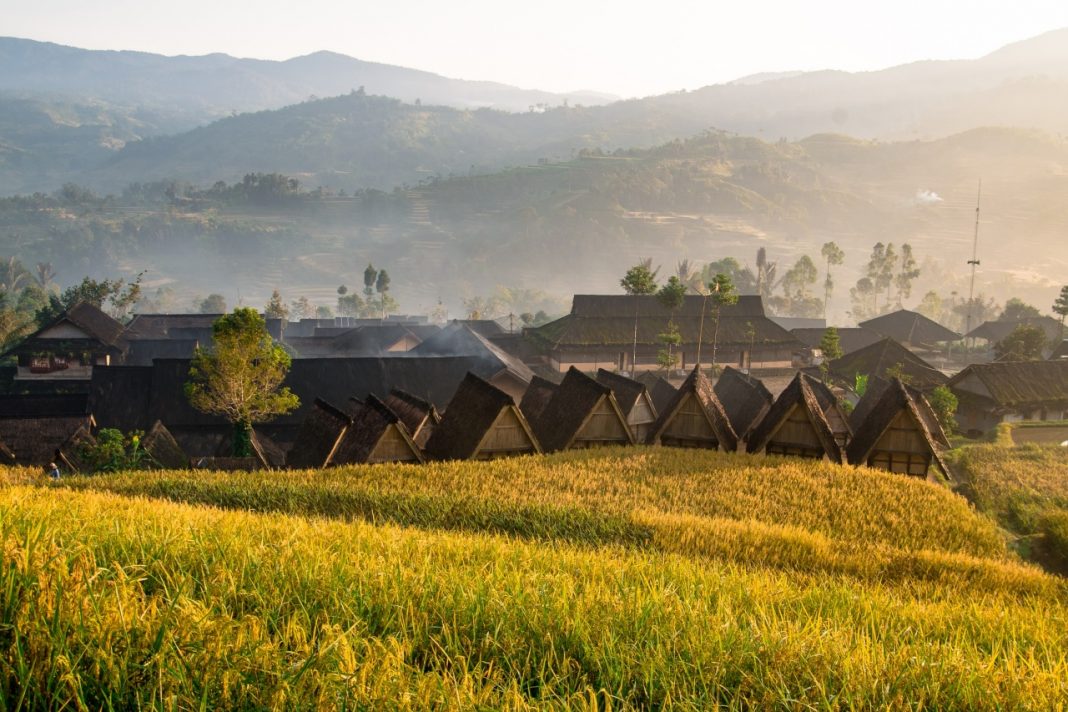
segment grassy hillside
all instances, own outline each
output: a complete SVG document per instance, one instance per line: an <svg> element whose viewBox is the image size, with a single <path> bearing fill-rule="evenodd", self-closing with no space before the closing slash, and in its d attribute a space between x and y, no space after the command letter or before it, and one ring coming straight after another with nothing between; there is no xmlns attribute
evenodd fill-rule
<svg viewBox="0 0 1068 712"><path fill-rule="evenodd" d="M222 475L207 473L142 473L67 480L57 486L33 487L33 473L8 469L0 495L0 535L5 543L0 595L6 625L0 640L0 680L5 700L66 702L87 708L149 706L492 709L635 709L928 707L942 709L1048 709L1063 699L1067 669L1068 591L1061 581L1014 561L990 523L940 486L831 465L640 449L422 467L374 466L323 472ZM843 553L880 563L843 570Z"/></svg>

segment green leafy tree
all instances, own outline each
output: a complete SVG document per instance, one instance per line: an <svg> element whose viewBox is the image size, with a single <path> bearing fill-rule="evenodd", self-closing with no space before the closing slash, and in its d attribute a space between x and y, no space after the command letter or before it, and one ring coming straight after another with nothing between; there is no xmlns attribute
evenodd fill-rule
<svg viewBox="0 0 1068 712"><path fill-rule="evenodd" d="M264 317L287 320L289 315L289 309L284 302L278 289L274 289L270 298L264 309Z"/></svg>
<svg viewBox="0 0 1068 712"><path fill-rule="evenodd" d="M68 288L58 295L48 294L46 303L37 311L36 320L38 326L43 326L55 320L61 313L79 303L84 302L102 309L107 305L112 316L121 319L127 315L130 309L141 298L143 273L139 273L129 284L123 279L106 279L99 281L86 277L78 284ZM36 285L32 285L34 290L41 289Z"/></svg>
<svg viewBox="0 0 1068 712"><path fill-rule="evenodd" d="M999 321L1011 321L1041 317L1040 311L1035 307L1026 303L1019 298L1013 297L1006 301L1002 313L998 318Z"/></svg>
<svg viewBox="0 0 1068 712"><path fill-rule="evenodd" d="M373 297L378 273L370 262L364 272L364 293L368 300Z"/></svg>
<svg viewBox="0 0 1068 712"><path fill-rule="evenodd" d="M1042 352L1046 345L1047 341L1045 334L1041 328L1027 324L1020 324L1009 335L995 344L994 350L998 360L1029 361L1042 360Z"/></svg>
<svg viewBox="0 0 1068 712"><path fill-rule="evenodd" d="M340 285L337 290L338 295L337 308L337 313L342 316L358 316L363 313L366 307L365 302L358 293L354 292L350 294L346 285Z"/></svg>
<svg viewBox="0 0 1068 712"><path fill-rule="evenodd" d="M126 470L142 470L158 467L158 463L141 447L142 431L135 431L125 434L121 430L110 428L102 428L95 437L95 443L83 446L80 453L81 458L89 472L110 472Z"/></svg>
<svg viewBox="0 0 1068 712"><path fill-rule="evenodd" d="M640 301L640 296L654 294L657 290L656 276L658 271L651 268L651 259L646 259L629 269L619 283L627 294L635 296L635 307L634 334L631 366L633 371L636 367L636 357Z"/></svg>
<svg viewBox="0 0 1068 712"><path fill-rule="evenodd" d="M943 429L948 434L953 434L957 431L956 413L958 405L958 399L949 387L941 385L931 391L927 396L927 400Z"/></svg>
<svg viewBox="0 0 1068 712"><path fill-rule="evenodd" d="M320 319L330 319L334 318L334 314L330 307L325 305L321 305L316 307L314 317Z"/></svg>
<svg viewBox="0 0 1068 712"><path fill-rule="evenodd" d="M290 308L292 316L297 319L311 318L315 314L315 309L306 296L302 296L291 303Z"/></svg>
<svg viewBox="0 0 1068 712"><path fill-rule="evenodd" d="M1060 338L1064 340L1064 323L1067 316L1068 318L1068 285L1064 285L1061 289L1059 294L1053 305L1052 309L1060 318Z"/></svg>
<svg viewBox="0 0 1068 712"><path fill-rule="evenodd" d="M821 254L825 260L826 266L824 285L824 305L823 314L825 321L827 317L827 310L834 286L831 270L832 266L838 266L844 263L844 252L833 240L822 245L821 250Z"/></svg>
<svg viewBox="0 0 1068 712"><path fill-rule="evenodd" d="M203 314L225 314L227 310L227 306L225 298L221 294L215 293L211 293L197 305L199 312Z"/></svg>
<svg viewBox="0 0 1068 712"><path fill-rule="evenodd" d="M714 316L715 322L713 338L712 363L713 368L716 364L716 360L718 344L718 332L722 307L737 304L739 296L729 275L720 273L716 275L711 282L707 284L708 294L707 299L712 302L714 309ZM701 339L699 336L698 355L697 363L700 364L700 343ZM703 308L701 330L703 333Z"/></svg>
<svg viewBox="0 0 1068 712"><path fill-rule="evenodd" d="M656 298L670 313L669 321L667 330L658 337L665 346L666 355L662 360L658 355L658 360L662 365L665 361L670 363L669 368L673 368L677 361L676 349L681 343L681 336L675 323L674 318L677 311L684 303L687 288L677 276L671 276L667 282L657 291Z"/></svg>
<svg viewBox="0 0 1068 712"><path fill-rule="evenodd" d="M830 326L825 331L820 341L819 346L825 360L828 361L840 358L843 354L838 331L836 327Z"/></svg>
<svg viewBox="0 0 1068 712"><path fill-rule="evenodd" d="M816 282L818 278L818 269L809 256L803 255L783 276L780 283L783 291L783 298L772 298L771 303L779 312L785 315L809 317L817 317L823 310L823 305L820 300L812 295L811 288Z"/></svg>
<svg viewBox="0 0 1068 712"><path fill-rule="evenodd" d="M213 342L210 349L198 349L190 365L189 380L184 388L191 405L202 412L225 417L234 427L234 456L245 457L251 454L251 433L253 424L267 421L278 415L288 413L299 406L299 398L282 384L291 364L290 357L280 345L275 344L267 331L265 319L252 308L237 308L231 313L218 318L213 325Z"/></svg>

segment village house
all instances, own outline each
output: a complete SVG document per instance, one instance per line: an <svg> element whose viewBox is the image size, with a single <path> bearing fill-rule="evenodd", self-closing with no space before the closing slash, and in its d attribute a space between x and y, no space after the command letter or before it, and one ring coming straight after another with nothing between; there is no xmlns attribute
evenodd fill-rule
<svg viewBox="0 0 1068 712"><path fill-rule="evenodd" d="M987 321L965 335L965 339L978 339L985 340L992 352L995 345L1007 337L1017 328L1021 326L1028 326L1040 329L1045 336L1047 342L1051 347L1057 345L1061 336L1061 325L1059 321L1049 316L1040 316L1013 320L1001 320Z"/></svg>
<svg viewBox="0 0 1068 712"><path fill-rule="evenodd" d="M635 443L629 426L611 388L584 374L575 368L570 368L562 382L555 389L540 416L532 424L536 436L545 453L573 449L581 449L611 445L630 445Z"/></svg>
<svg viewBox="0 0 1068 712"><path fill-rule="evenodd" d="M424 459L422 452L399 417L372 393L363 402L350 400L351 424L343 435L330 463L334 465L369 464L396 462L422 463Z"/></svg>
<svg viewBox="0 0 1068 712"><path fill-rule="evenodd" d="M727 367L721 374L714 387L714 391L722 406L736 434L743 439L752 426L758 423L771 406L774 400L772 395L760 380L732 367Z"/></svg>
<svg viewBox="0 0 1068 712"><path fill-rule="evenodd" d="M608 295L575 295L568 315L542 326L524 329L524 337L540 349L544 363L553 370L563 372L573 366L585 372L594 372L601 368L630 373L660 369L658 354L665 347L660 338L672 320L680 334L677 368L687 372L696 365L699 351L701 366L710 366L713 362L745 368L789 368L802 344L787 331L766 316L760 296L741 296L737 304L723 307L717 327L713 305L702 295L687 295L682 306L673 314L654 296ZM632 364L636 321L637 325L637 363Z"/></svg>
<svg viewBox="0 0 1068 712"><path fill-rule="evenodd" d="M900 309L859 323L858 326L894 340L910 349L927 350L937 350L940 343L959 341L963 337L921 314L910 310Z"/></svg>
<svg viewBox="0 0 1068 712"><path fill-rule="evenodd" d="M848 354L881 341L886 337L870 329L859 327L835 327L838 335L840 348L843 355ZM814 350L819 349L827 328L791 328L791 333L806 346Z"/></svg>
<svg viewBox="0 0 1068 712"><path fill-rule="evenodd" d="M543 452L530 426L511 395L470 372L463 380L444 412L441 423L435 429L427 443L425 452L428 458L438 460L491 459Z"/></svg>
<svg viewBox="0 0 1068 712"><path fill-rule="evenodd" d="M657 416L657 412L651 396L644 383L626 377L601 368L597 373L597 381L610 388L615 396L617 402L624 415L631 430L635 442L644 443Z"/></svg>
<svg viewBox="0 0 1068 712"><path fill-rule="evenodd" d="M958 398L957 418L958 426L963 432L979 434L988 431L1003 422L1068 420L1068 360L1047 361L1005 362L970 365L949 380L948 386Z"/></svg>
<svg viewBox="0 0 1068 712"><path fill-rule="evenodd" d="M911 388L895 377L879 390L866 393L857 409L865 413L862 421L858 422L847 450L848 461L853 464L921 477L930 477L935 467L947 478L951 474L941 454L948 446L948 441L943 430L925 398L918 390Z"/></svg>
<svg viewBox="0 0 1068 712"><path fill-rule="evenodd" d="M858 375L887 380L896 377L901 378L922 391L926 392L946 383L949 377L893 339L886 338L871 345L844 355L827 363L826 367L830 375L846 386L852 388Z"/></svg>
<svg viewBox="0 0 1068 712"><path fill-rule="evenodd" d="M382 402L399 417L404 424L412 438L420 448L424 447L434 429L441 421L441 416L436 407L428 401L398 388L393 388Z"/></svg>
<svg viewBox="0 0 1068 712"><path fill-rule="evenodd" d="M98 308L86 302L81 302L69 308L49 324L38 330L4 353L0 357L14 356L17 363L15 380L72 381L90 381L94 367L122 363L127 347L123 325Z"/></svg>
<svg viewBox="0 0 1068 712"><path fill-rule="evenodd" d="M695 367L658 416L650 431L648 439L648 444L687 448L718 449L729 452L737 452L739 440L711 384L700 369Z"/></svg>
<svg viewBox="0 0 1068 712"><path fill-rule="evenodd" d="M825 408L816 394L816 381L805 374L798 373L747 437L747 452L754 454L785 455L811 459L821 459L843 464L842 446L826 415ZM826 409L833 411L834 405L827 404Z"/></svg>

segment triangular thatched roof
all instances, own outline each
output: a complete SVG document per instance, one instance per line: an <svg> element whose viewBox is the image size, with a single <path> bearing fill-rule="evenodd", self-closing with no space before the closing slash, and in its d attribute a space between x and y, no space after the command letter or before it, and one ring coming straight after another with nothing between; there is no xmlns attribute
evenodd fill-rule
<svg viewBox="0 0 1068 712"><path fill-rule="evenodd" d="M637 375L635 380L639 381L645 385L652 399L653 404L658 414L662 412L670 404L676 393L677 389L666 379L654 372L650 371L646 371Z"/></svg>
<svg viewBox="0 0 1068 712"><path fill-rule="evenodd" d="M461 383L443 416L441 424L435 429L426 447L427 456L437 460L469 459L478 455L480 445L504 411L511 410L529 442L531 452L541 452L541 448L529 424L512 397L469 372Z"/></svg>
<svg viewBox="0 0 1068 712"><path fill-rule="evenodd" d="M913 443L907 451L897 450L898 454L910 454L928 457L947 477L951 474L942 456L942 451L945 446L946 438L923 395L916 390L908 387L898 379L893 379L884 390L878 401L869 411L864 420L856 430L847 450L849 462L853 464L879 466L871 461L878 453L879 444L895 421L902 422L899 416L904 416L910 434L915 435L909 440Z"/></svg>
<svg viewBox="0 0 1068 712"><path fill-rule="evenodd" d="M399 439L404 448L404 456L387 459L419 462L423 462L423 455L400 418L377 396L370 394L362 402L349 400L351 424L338 446L333 458L333 465L361 464L372 462L378 447L384 438L391 435Z"/></svg>
<svg viewBox="0 0 1068 712"><path fill-rule="evenodd" d="M962 339L961 335L946 328L922 314L908 310L901 309L859 323L859 327L871 330L902 343L921 344L930 345L939 342L956 341Z"/></svg>
<svg viewBox="0 0 1068 712"><path fill-rule="evenodd" d="M607 442L617 442L621 444L633 444L633 437L626 419L617 402L611 389L586 375L572 366L553 394L534 427L537 438L546 452L569 449L579 436L597 408L602 407L614 418L618 427L610 429L616 432L606 434Z"/></svg>
<svg viewBox="0 0 1068 712"><path fill-rule="evenodd" d="M54 453L55 462L62 468L70 473L78 473L85 472L90 469L85 457L87 449L96 446L96 439L85 425L81 425Z"/></svg>
<svg viewBox="0 0 1068 712"><path fill-rule="evenodd" d="M533 428L538 421L557 389L559 385L542 377L535 375L528 386L519 405L520 409Z"/></svg>
<svg viewBox="0 0 1068 712"><path fill-rule="evenodd" d="M597 373L597 381L611 389L621 410L625 416L629 418L632 410L644 394L648 394L646 383L600 368ZM652 405L652 399L650 395L648 400Z"/></svg>
<svg viewBox="0 0 1068 712"><path fill-rule="evenodd" d="M441 415L433 404L426 400L400 389L393 388L382 402L404 423L410 435L416 440L417 444L424 445L432 431L441 421Z"/></svg>
<svg viewBox="0 0 1068 712"><path fill-rule="evenodd" d="M142 440L141 446L159 466L165 469L188 469L191 464L188 457L161 421L157 420L153 426Z"/></svg>
<svg viewBox="0 0 1068 712"><path fill-rule="evenodd" d="M329 466L342 440L352 424L351 416L320 398L316 398L312 410L306 417L291 448L287 454L286 463L288 467L305 469L322 468Z"/></svg>
<svg viewBox="0 0 1068 712"><path fill-rule="evenodd" d="M816 445L829 460L838 463L844 462L841 448L835 438L835 434L827 418L817 393L814 379L799 372L774 402L757 426L752 429L747 438L747 452L754 453L767 451L791 415L800 409L811 429L812 439L805 442L776 443L777 449L791 455L790 446L797 446L798 450L811 451Z"/></svg>
<svg viewBox="0 0 1068 712"><path fill-rule="evenodd" d="M876 343L843 356L828 363L829 371L847 384L852 384L857 374L887 379L899 373L906 377L913 385L923 391L928 391L949 381L947 376L893 339L887 338Z"/></svg>
<svg viewBox="0 0 1068 712"><path fill-rule="evenodd" d="M700 411L707 420L719 448L729 452L737 451L738 437L733 429L720 401L715 394L713 386L696 365L692 372L677 390L669 403L661 410L649 434L649 444L661 444L665 435L685 403L689 402L692 397Z"/></svg>
<svg viewBox="0 0 1068 712"><path fill-rule="evenodd" d="M90 431L95 427L95 422L91 414L67 417L13 418L0 418L0 438L14 454L19 465L45 465L54 460L56 452L80 427Z"/></svg>
<svg viewBox="0 0 1068 712"><path fill-rule="evenodd" d="M770 407L775 399L760 380L728 365L724 370L714 386L714 390L736 434L742 437L753 427Z"/></svg>

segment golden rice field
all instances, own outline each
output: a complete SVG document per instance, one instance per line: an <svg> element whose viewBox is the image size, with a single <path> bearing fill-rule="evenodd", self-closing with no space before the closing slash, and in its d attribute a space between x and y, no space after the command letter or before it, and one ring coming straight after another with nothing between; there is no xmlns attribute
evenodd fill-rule
<svg viewBox="0 0 1068 712"><path fill-rule="evenodd" d="M1063 709L1068 702L1068 589L1063 580L1022 562L1006 547L993 521L944 488L891 475L819 463L637 448L482 463L363 467L299 473L133 473L45 482L29 471L6 470L0 501L4 566L0 574L0 694L3 709L683 709Z"/></svg>

